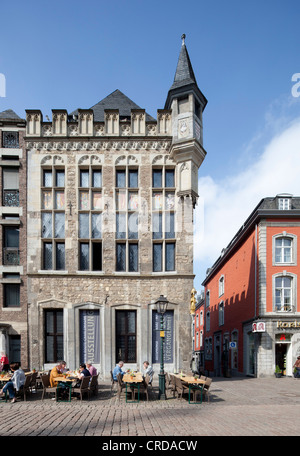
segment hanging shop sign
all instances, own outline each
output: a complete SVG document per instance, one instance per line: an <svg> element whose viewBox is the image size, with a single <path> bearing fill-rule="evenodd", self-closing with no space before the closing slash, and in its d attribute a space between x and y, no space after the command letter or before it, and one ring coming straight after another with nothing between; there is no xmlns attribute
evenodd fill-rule
<svg viewBox="0 0 300 456"><path fill-rule="evenodd" d="M264 332L266 331L265 322L264 322L258 321L260 322L256 322L252 324L252 332Z"/></svg>

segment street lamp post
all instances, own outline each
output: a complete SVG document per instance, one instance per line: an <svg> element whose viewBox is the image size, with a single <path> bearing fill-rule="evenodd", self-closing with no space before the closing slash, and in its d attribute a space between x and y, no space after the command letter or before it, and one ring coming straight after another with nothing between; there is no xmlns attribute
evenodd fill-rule
<svg viewBox="0 0 300 456"><path fill-rule="evenodd" d="M161 354L160 373L158 374L159 378L159 399L164 400L166 399L165 390L165 384L164 361L164 353L163 349L164 337L164 325L163 327L164 319L164 315L167 309L168 303L168 302L167 298L162 295L160 295L156 302L157 310L158 314L160 314L160 320L161 328L160 326L161 348Z"/></svg>

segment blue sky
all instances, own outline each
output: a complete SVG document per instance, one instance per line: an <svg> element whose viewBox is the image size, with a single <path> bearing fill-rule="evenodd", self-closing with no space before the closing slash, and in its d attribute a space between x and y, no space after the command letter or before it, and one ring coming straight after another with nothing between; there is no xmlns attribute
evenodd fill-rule
<svg viewBox="0 0 300 456"><path fill-rule="evenodd" d="M23 118L26 109L38 108L51 118L51 109L64 108L70 112L78 107L85 108L92 106L117 88L156 118L157 109L163 108L168 91L173 81L181 44L181 34L186 33L186 43L198 84L208 101L204 114L204 146L208 154L199 171L199 185L200 201L197 209L195 258L196 288L200 289L206 268L210 267L261 198L282 192L287 192L300 195L298 178L292 179L288 169L283 180L277 183L272 177L274 171L271 165L266 165L266 156L272 161L269 145L278 151L274 140L289 132L286 142L291 148L283 150L285 158L298 142L300 110L300 98L291 97L292 75L300 71L299 26L300 2L296 0L211 1L193 0L155 0L148 2L140 0L90 1L16 1L1 5L0 54L0 71L6 78L6 97L0 97L0 110L13 109ZM291 165L292 171L300 165L296 148ZM260 186L255 180L259 175L265 186ZM265 171L262 176L255 168L255 164ZM279 150L277 160L282 160Z"/></svg>

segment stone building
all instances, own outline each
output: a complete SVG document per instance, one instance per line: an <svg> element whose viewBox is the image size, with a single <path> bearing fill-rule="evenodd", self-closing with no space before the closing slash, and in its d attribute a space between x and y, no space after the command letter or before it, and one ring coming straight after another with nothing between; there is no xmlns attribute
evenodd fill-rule
<svg viewBox="0 0 300 456"><path fill-rule="evenodd" d="M25 132L25 119L21 119L13 110L7 110L0 113L0 183L1 193L0 222L1 226L0 233L2 247L0 251L0 278L1 282L0 293L0 352L5 352L10 362L17 361L22 361L22 366L26 368L28 364L27 299L27 278L26 225L26 155L24 138Z"/></svg>
<svg viewBox="0 0 300 456"><path fill-rule="evenodd" d="M193 212L198 196L198 170L206 154L203 147L202 114L207 102L197 84L183 36L174 82L167 95L164 109L158 109L156 120L120 91L115 91L89 109L79 109L71 113L61 109L52 109L52 121L45 121L40 110L26 110L26 144L28 163L28 289L31 366L49 368L59 359L64 358L71 369L90 359L105 378L121 358L127 367L140 368L146 359L153 364L155 371L159 370L159 327L155 301L162 294L170 301L165 316L165 367L167 371L181 368L188 369L191 357L191 333L189 307L190 292L193 287Z"/></svg>

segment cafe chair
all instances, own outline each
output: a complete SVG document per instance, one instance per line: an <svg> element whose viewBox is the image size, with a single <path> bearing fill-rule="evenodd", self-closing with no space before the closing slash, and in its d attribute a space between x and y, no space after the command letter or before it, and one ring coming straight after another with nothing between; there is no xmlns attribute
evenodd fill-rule
<svg viewBox="0 0 300 456"><path fill-rule="evenodd" d="M165 376L165 392L167 396L167 391L172 391L172 386L171 379L168 373L166 371Z"/></svg>
<svg viewBox="0 0 300 456"><path fill-rule="evenodd" d="M207 377L205 381L205 384L203 388L203 392L204 398L207 397L207 401L209 402L209 398L210 394L209 390L212 382L212 379L208 377Z"/></svg>
<svg viewBox="0 0 300 456"><path fill-rule="evenodd" d="M112 370L110 371L111 377L111 395L114 388L115 383L117 385L118 385L118 381L116 380L114 380Z"/></svg>
<svg viewBox="0 0 300 456"><path fill-rule="evenodd" d="M22 397L23 396L24 401L26 401L26 394L29 392L31 392L31 387L32 375L27 375L25 379L25 382L22 388L22 389L19 390L18 395L19 393Z"/></svg>
<svg viewBox="0 0 300 456"><path fill-rule="evenodd" d="M35 392L37 392L37 380L38 372L33 372L31 375L31 381L30 385L31 393L34 388Z"/></svg>
<svg viewBox="0 0 300 456"><path fill-rule="evenodd" d="M145 394L148 402L149 399L148 394L148 388L150 384L150 376L147 374L145 377L145 378L141 384L140 385L140 394L142 393L146 393ZM135 396L135 392L137 391L135 387L134 392L134 398Z"/></svg>
<svg viewBox="0 0 300 456"><path fill-rule="evenodd" d="M79 394L80 400L82 400L83 394L86 393L88 394L88 400L90 396L89 384L91 379L90 375L82 378L81 383L79 387L75 386L73 389L73 393L78 394Z"/></svg>
<svg viewBox="0 0 300 456"><path fill-rule="evenodd" d="M41 379L43 390L42 396L42 400L44 400L45 393L46 394L51 393L55 393L55 399L57 399L57 386L51 387L50 382L50 375L46 374L45 375L41 375Z"/></svg>
<svg viewBox="0 0 300 456"><path fill-rule="evenodd" d="M189 391L189 387L188 387L186 382L182 381L180 378L176 377L173 378L175 378L176 392L177 390L178 399L179 397L182 399L184 393L188 392Z"/></svg>
<svg viewBox="0 0 300 456"><path fill-rule="evenodd" d="M91 380L89 386L89 393L93 393L91 394L96 395L98 394L98 375L95 375L91 377Z"/></svg>
<svg viewBox="0 0 300 456"><path fill-rule="evenodd" d="M118 388L117 393L119 400L121 395L121 394L123 390L126 386L122 379L122 375L120 374L118 374L117 377L117 384Z"/></svg>
<svg viewBox="0 0 300 456"><path fill-rule="evenodd" d="M170 375L170 390L173 394L173 397L175 397L175 395L177 392L176 387L175 376L171 374Z"/></svg>

